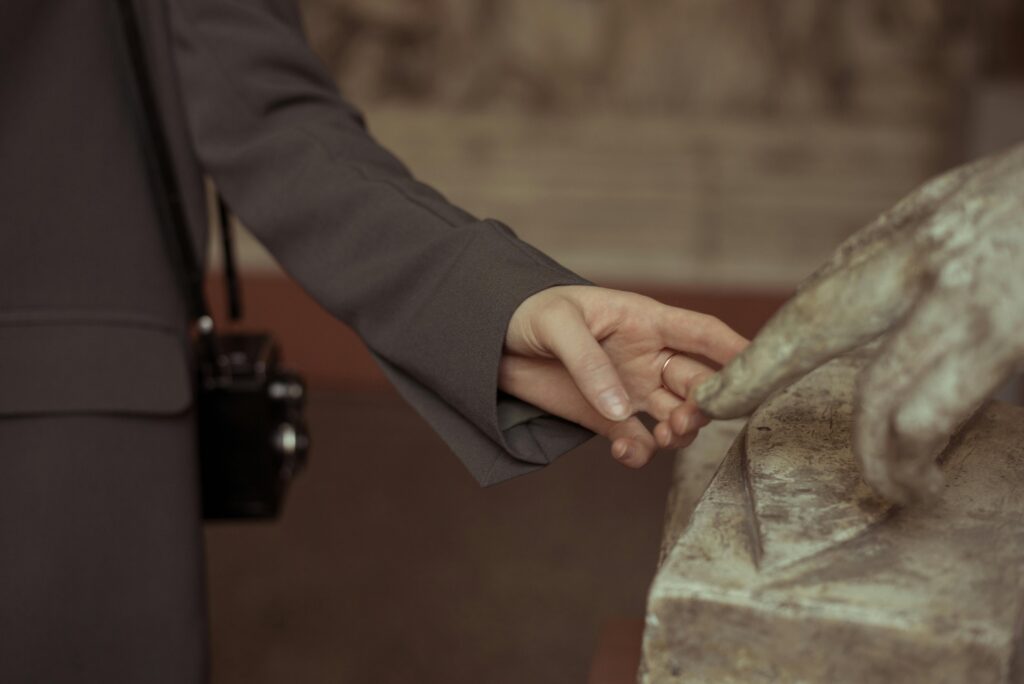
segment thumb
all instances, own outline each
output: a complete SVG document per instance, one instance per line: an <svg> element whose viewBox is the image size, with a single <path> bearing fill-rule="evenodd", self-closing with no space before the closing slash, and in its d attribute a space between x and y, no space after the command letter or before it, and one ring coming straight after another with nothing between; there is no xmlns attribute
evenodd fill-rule
<svg viewBox="0 0 1024 684"><path fill-rule="evenodd" d="M589 328L579 308L569 300L560 300L540 322L537 329L539 341L563 364L587 402L600 414L609 420L620 421L627 419L633 412L629 397L614 365Z"/></svg>

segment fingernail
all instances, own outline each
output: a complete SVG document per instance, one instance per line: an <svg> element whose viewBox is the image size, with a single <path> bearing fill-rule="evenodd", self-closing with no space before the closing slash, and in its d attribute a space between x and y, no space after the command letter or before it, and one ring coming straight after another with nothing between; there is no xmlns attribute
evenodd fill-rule
<svg viewBox="0 0 1024 684"><path fill-rule="evenodd" d="M615 420L625 420L629 415L628 398L625 393L621 388L615 388L604 391L598 398L599 406L603 413Z"/></svg>
<svg viewBox="0 0 1024 684"><path fill-rule="evenodd" d="M671 427L668 423L663 423L656 428L655 433L656 440L659 446L663 448L667 447L672 437L672 432Z"/></svg>
<svg viewBox="0 0 1024 684"><path fill-rule="evenodd" d="M625 459L627 452L628 448L626 444L619 444L613 447L613 455L615 459L620 460Z"/></svg>
<svg viewBox="0 0 1024 684"><path fill-rule="evenodd" d="M673 427L677 433L681 435L686 434L690 430L691 426L691 420L689 416L687 416L677 421L678 427L674 422Z"/></svg>

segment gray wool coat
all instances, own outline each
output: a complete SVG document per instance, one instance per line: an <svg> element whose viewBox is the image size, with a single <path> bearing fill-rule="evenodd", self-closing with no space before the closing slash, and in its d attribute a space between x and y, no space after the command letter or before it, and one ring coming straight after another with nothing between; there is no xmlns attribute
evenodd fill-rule
<svg viewBox="0 0 1024 684"><path fill-rule="evenodd" d="M205 644L201 548L195 492L193 390L184 300L161 236L128 101L111 2L100 0L5 0L0 7L0 439L0 657L1 681L197 681L203 679ZM541 467L591 435L584 429L503 396L495 385L507 320L525 297L550 286L587 282L516 237L502 222L473 217L418 180L370 136L360 114L343 99L305 41L296 8L287 0L138 0L152 75L195 245L207 244L203 176L210 176L241 220L314 299L358 332L398 390L435 429L481 484L492 484Z"/></svg>

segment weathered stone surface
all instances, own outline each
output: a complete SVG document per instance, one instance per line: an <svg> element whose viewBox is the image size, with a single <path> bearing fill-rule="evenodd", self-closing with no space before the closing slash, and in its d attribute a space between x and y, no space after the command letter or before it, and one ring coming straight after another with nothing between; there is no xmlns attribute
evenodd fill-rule
<svg viewBox="0 0 1024 684"><path fill-rule="evenodd" d="M1024 409L998 403L986 405L952 442L941 459L946 482L938 498L928 507L895 508L877 497L863 482L850 446L852 381L862 360L846 357L824 366L763 405L734 444L682 533L668 550L650 591L641 680L644 684L676 682L1020 682L1024 599ZM686 506L678 506L670 515L687 516Z"/></svg>
<svg viewBox="0 0 1024 684"><path fill-rule="evenodd" d="M724 421L716 421L701 430L695 441L689 446L678 451L673 472L673 479L667 502L659 561L660 566L682 535L697 504L708 487L730 447L742 430L747 421L740 419Z"/></svg>
<svg viewBox="0 0 1024 684"><path fill-rule="evenodd" d="M1024 195L1024 143L951 170L927 182L839 246L831 259L810 277L766 325L746 349L693 393L698 404L709 417L728 418L745 415L767 396L830 359L870 343L879 342L858 381L853 443L865 480L888 499L902 504L931 497L942 487L942 477L934 461L958 427L1024 362L1024 271L1020 266L1024 258Z"/></svg>

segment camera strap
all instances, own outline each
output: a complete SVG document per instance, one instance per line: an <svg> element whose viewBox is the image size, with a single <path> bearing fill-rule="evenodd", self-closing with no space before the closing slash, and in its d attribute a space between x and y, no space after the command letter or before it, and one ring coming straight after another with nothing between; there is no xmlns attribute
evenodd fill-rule
<svg viewBox="0 0 1024 684"><path fill-rule="evenodd" d="M172 256L188 308L190 320L196 327L199 339L200 364L210 370L218 369L217 339L203 290L203 277L186 218L182 197L175 173L170 149L160 116L154 89L151 81L138 18L131 0L114 0L123 39L121 52L130 74L128 89L134 123L145 159L146 166L161 229ZM233 248L229 232L230 212L218 193L218 202L230 311L233 319L241 315Z"/></svg>

